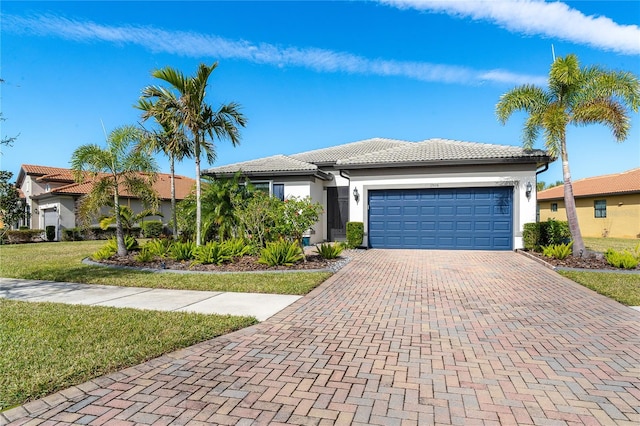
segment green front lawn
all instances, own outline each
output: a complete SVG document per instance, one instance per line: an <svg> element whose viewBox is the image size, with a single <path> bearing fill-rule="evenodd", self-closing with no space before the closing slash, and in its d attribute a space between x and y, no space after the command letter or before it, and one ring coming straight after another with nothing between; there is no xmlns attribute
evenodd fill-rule
<svg viewBox="0 0 640 426"><path fill-rule="evenodd" d="M283 294L304 295L328 278L332 274L325 272L256 273L212 274L191 274L155 273L84 265L80 261L104 245L105 241L84 241L80 242L67 242L6 245L0 246L0 277L14 278L122 286L157 288Z"/></svg>
<svg viewBox="0 0 640 426"><path fill-rule="evenodd" d="M257 323L254 318L244 317L173 312L163 312L117 308L13 301L0 298L0 411L30 401L101 375L135 365L168 352L194 344Z"/></svg>
<svg viewBox="0 0 640 426"><path fill-rule="evenodd" d="M640 243L640 239L607 238L599 238L585 237L583 238L586 248L593 251L604 253L607 249L611 248L617 251L629 250L629 251L633 252L636 246Z"/></svg>
<svg viewBox="0 0 640 426"><path fill-rule="evenodd" d="M588 288L628 306L640 306L640 274L604 273L577 271L567 271L559 270L558 273Z"/></svg>

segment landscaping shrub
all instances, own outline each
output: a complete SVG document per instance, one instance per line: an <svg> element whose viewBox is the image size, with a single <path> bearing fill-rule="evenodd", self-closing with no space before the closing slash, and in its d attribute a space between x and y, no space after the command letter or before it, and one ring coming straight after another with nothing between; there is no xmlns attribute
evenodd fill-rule
<svg viewBox="0 0 640 426"><path fill-rule="evenodd" d="M65 241L80 241L84 240L83 234L84 234L83 230L80 228L75 227L77 228L71 228L63 229L62 232L62 240Z"/></svg>
<svg viewBox="0 0 640 426"><path fill-rule="evenodd" d="M571 237L569 226L567 221L559 221L552 219L550 219L543 223L542 234L543 240L544 245L552 245L565 244L569 242Z"/></svg>
<svg viewBox="0 0 640 426"><path fill-rule="evenodd" d="M277 241L267 243L266 247L262 249L258 262L270 266L282 266L280 265L290 266L304 258L303 252L298 242L281 239Z"/></svg>
<svg viewBox="0 0 640 426"><path fill-rule="evenodd" d="M161 221L146 221L142 223L142 235L146 238L158 238L162 235L163 229L163 225Z"/></svg>
<svg viewBox="0 0 640 426"><path fill-rule="evenodd" d="M531 251L540 251L541 235L541 223L536 222L534 223L525 223L523 229L523 241L525 249Z"/></svg>
<svg viewBox="0 0 640 426"><path fill-rule="evenodd" d="M363 222L347 222L346 227L347 245L351 248L355 248L361 246L363 241L364 233L364 227Z"/></svg>
<svg viewBox="0 0 640 426"><path fill-rule="evenodd" d="M327 259L334 259L338 257L342 253L343 249L342 244L338 243L336 244L324 243L316 246L316 251L322 258Z"/></svg>
<svg viewBox="0 0 640 426"><path fill-rule="evenodd" d="M50 226L46 226L45 231L47 241L49 241L50 242L55 240L56 232L56 227L52 225L48 225Z"/></svg>
<svg viewBox="0 0 640 426"><path fill-rule="evenodd" d="M169 239L155 239L147 242L142 248L148 251L155 257L165 258L170 254L170 250L173 242Z"/></svg>
<svg viewBox="0 0 640 426"><path fill-rule="evenodd" d="M233 257L230 253L228 246L218 242L207 242L209 243L196 248L195 253L195 262L202 264L213 264L220 265L225 262L232 260Z"/></svg>
<svg viewBox="0 0 640 426"><path fill-rule="evenodd" d="M111 257L117 253L117 242L115 237L109 239L101 249L94 253L91 257L95 260L105 260ZM137 240L131 236L126 235L124 239L126 249L129 251L138 249L139 247Z"/></svg>
<svg viewBox="0 0 640 426"><path fill-rule="evenodd" d="M542 246L543 255L547 257L552 257L561 260L566 259L572 252L572 248L573 242L566 244L554 244L547 246Z"/></svg>
<svg viewBox="0 0 640 426"><path fill-rule="evenodd" d="M620 252L612 249L608 249L604 255L606 261L611 265L618 268L631 269L636 268L639 262L637 257L632 253L626 250Z"/></svg>
<svg viewBox="0 0 640 426"><path fill-rule="evenodd" d="M188 261L194 259L196 250L196 246L194 242L190 241L184 242L174 242L169 250L171 258L177 261Z"/></svg>
<svg viewBox="0 0 640 426"><path fill-rule="evenodd" d="M8 242L12 244L25 243L34 242L40 240L42 237L43 230L39 229L32 230L10 230L6 231L5 236Z"/></svg>
<svg viewBox="0 0 640 426"><path fill-rule="evenodd" d="M138 262L149 262L154 260L155 256L149 248L145 245L141 249L137 255L136 254L135 260Z"/></svg>
<svg viewBox="0 0 640 426"><path fill-rule="evenodd" d="M542 247L547 246L565 244L569 243L571 236L567 221L558 221L550 218L547 222L528 223L524 224L523 231L523 243L526 250L541 251Z"/></svg>
<svg viewBox="0 0 640 426"><path fill-rule="evenodd" d="M233 238L235 239L230 239L223 242L220 244L228 251L229 255L233 258L238 258L255 253L255 248L253 245L242 238Z"/></svg>

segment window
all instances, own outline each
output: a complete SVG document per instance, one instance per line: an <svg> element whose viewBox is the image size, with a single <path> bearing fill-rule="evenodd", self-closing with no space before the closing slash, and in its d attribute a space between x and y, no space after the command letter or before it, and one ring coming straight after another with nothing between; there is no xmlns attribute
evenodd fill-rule
<svg viewBox="0 0 640 426"><path fill-rule="evenodd" d="M606 218L606 200L595 200L594 203L594 217L597 218Z"/></svg>
<svg viewBox="0 0 640 426"><path fill-rule="evenodd" d="M284 201L285 195L284 188L284 184L273 184L272 187L272 193L273 197L280 199L282 201Z"/></svg>
<svg viewBox="0 0 640 426"><path fill-rule="evenodd" d="M558 204L556 203L551 203L551 207L550 208L552 212L557 212L558 210Z"/></svg>
<svg viewBox="0 0 640 426"><path fill-rule="evenodd" d="M255 190L262 191L274 197L284 201L285 195L284 184L273 184L268 181L263 181L259 182L251 182Z"/></svg>

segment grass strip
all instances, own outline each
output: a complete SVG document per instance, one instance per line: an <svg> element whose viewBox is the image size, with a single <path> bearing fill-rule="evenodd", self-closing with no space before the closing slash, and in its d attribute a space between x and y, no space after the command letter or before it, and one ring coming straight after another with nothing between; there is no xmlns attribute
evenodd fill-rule
<svg viewBox="0 0 640 426"><path fill-rule="evenodd" d="M0 405L0 410L25 403L101 375L132 366L174 350L192 345L257 323L256 318L225 315L208 315L178 312L164 312L130 309L73 305L53 303L35 303L0 299Z"/></svg>
<svg viewBox="0 0 640 426"><path fill-rule="evenodd" d="M558 270L558 273L588 288L628 306L640 306L640 274L599 273L595 272L572 271Z"/></svg>
<svg viewBox="0 0 640 426"><path fill-rule="evenodd" d="M84 265L80 261L104 245L105 241L83 241L81 242L66 242L8 245L0 246L0 277L27 279L137 287L175 289L301 295L305 295L329 277L332 273L326 272L256 273L210 274L191 274L157 273Z"/></svg>

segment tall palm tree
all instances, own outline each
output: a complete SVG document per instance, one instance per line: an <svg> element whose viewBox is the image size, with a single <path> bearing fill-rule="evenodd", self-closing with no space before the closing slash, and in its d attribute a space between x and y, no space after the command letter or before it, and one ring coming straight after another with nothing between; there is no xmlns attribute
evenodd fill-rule
<svg viewBox="0 0 640 426"><path fill-rule="evenodd" d="M564 189L564 198L568 221L573 243L573 255L580 256L584 255L585 249L578 222L569 164L566 142L566 129L569 124L580 126L597 123L603 124L610 128L616 141L621 142L626 139L630 128L629 109L637 113L640 100L640 84L637 76L630 72L618 71L608 71L596 66L581 68L577 56L572 53L563 58L558 58L552 63L548 80L548 89L544 89L533 85L521 85L502 95L496 106L496 113L499 120L503 125L516 110L528 113L523 130L523 146L528 149L532 148L541 131L544 135L545 145L550 155L556 158L560 157L562 162Z"/></svg>
<svg viewBox="0 0 640 426"><path fill-rule="evenodd" d="M201 245L201 187L200 166L201 156L203 152L208 162L212 163L215 159L215 151L214 138L230 140L235 147L240 141L239 126L244 127L246 123L246 117L239 111L240 106L236 103L223 104L216 110L206 102L206 90L211 73L217 66L217 62L210 66L200 64L194 76L186 76L181 72L170 67L166 67L152 72L153 76L171 85L171 89L155 86L149 86L142 90L142 99L154 100L158 108L158 116L162 117L173 116L190 135L195 164L196 180L196 244Z"/></svg>
<svg viewBox="0 0 640 426"><path fill-rule="evenodd" d="M175 119L175 115L167 115L162 113L163 110L162 99L158 100L154 103L146 99L140 99L138 103L134 106L143 111L142 115L143 121L153 117L161 126L161 130L157 131L149 131L145 132L141 142L140 148L156 152L162 152L169 158L170 168L170 178L173 239L177 239L178 231L176 205L175 176L175 161L181 161L185 158L189 158L193 156L192 147L180 124ZM173 94L169 92L170 99L175 102Z"/></svg>
<svg viewBox="0 0 640 426"><path fill-rule="evenodd" d="M90 192L82 198L80 205L80 215L85 218L89 218L98 214L101 208L112 203L115 215L117 250L118 255L123 256L128 253L124 241L124 236L119 198L124 191L137 196L146 204L157 210L157 195L152 187L157 171L157 166L154 159L146 153L135 148L141 137L140 130L132 126L123 126L114 130L108 135L105 149L95 144L87 144L79 147L72 153L71 164L75 180L81 183L88 181L93 184Z"/></svg>

